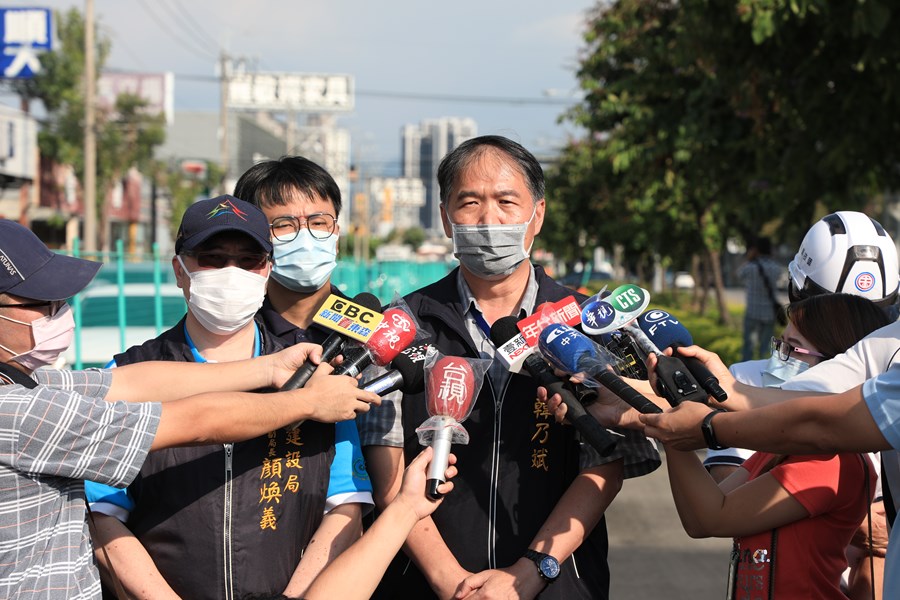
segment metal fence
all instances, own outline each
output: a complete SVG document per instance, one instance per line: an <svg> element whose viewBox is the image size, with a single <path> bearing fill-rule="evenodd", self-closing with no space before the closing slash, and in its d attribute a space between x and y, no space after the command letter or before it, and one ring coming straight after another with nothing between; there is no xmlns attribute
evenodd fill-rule
<svg viewBox="0 0 900 600"><path fill-rule="evenodd" d="M67 356L67 365L76 369L105 363L115 354L142 340L135 341L135 334L148 339L177 323L185 313L186 307L179 290L173 289L175 281L170 256L161 257L155 244L151 254L127 254L121 240L117 241L115 251L103 253L81 253L77 239L72 255L102 262L103 266L90 286L71 300L76 326L73 348ZM339 261L331 279L333 285L349 296L365 291L375 294L383 304L389 303L396 294L403 295L437 280L447 274L455 265L442 262L421 262L399 261L358 264L352 261ZM101 360L85 360L86 345L100 345L108 355Z"/></svg>

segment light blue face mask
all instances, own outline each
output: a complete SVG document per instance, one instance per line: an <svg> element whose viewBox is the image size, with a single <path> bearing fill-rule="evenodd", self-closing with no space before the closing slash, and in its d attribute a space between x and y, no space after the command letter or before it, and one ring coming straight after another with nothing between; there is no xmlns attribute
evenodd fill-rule
<svg viewBox="0 0 900 600"><path fill-rule="evenodd" d="M310 293L317 291L327 282L336 265L336 259L338 235L334 233L326 239L316 240L306 228L300 231L294 240L287 242L273 240L273 252L274 266L270 277L286 288L295 292Z"/></svg>
<svg viewBox="0 0 900 600"><path fill-rule="evenodd" d="M811 366L807 363L794 357L789 357L786 361L780 359L776 351L773 352L762 372L762 382L765 387L779 387L792 378L807 370Z"/></svg>

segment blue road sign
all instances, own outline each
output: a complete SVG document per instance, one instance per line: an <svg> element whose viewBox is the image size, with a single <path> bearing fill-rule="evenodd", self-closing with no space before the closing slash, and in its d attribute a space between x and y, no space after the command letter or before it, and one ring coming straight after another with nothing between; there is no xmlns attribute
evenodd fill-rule
<svg viewBox="0 0 900 600"><path fill-rule="evenodd" d="M1 8L0 13L0 43L2 47L0 54L0 75L4 78L30 78L40 71L39 53L52 49L53 43L52 20L52 10L43 8Z"/></svg>

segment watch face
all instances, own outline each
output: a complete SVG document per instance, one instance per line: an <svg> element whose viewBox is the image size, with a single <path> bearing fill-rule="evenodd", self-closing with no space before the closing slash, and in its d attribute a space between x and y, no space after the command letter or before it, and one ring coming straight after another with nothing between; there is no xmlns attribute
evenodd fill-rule
<svg viewBox="0 0 900 600"><path fill-rule="evenodd" d="M540 569L542 574L549 579L554 579L560 574L560 567L558 561L551 556L546 556L540 560Z"/></svg>

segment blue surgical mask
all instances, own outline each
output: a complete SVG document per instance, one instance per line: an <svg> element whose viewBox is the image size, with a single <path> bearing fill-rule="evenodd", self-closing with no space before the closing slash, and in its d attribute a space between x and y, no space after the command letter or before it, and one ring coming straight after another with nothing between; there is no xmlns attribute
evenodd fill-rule
<svg viewBox="0 0 900 600"><path fill-rule="evenodd" d="M307 229L303 227L294 240L287 242L273 240L273 251L274 265L271 277L286 288L299 293L312 293L321 288L328 280L336 265L338 235L333 234L326 239L316 240Z"/></svg>
<svg viewBox="0 0 900 600"><path fill-rule="evenodd" d="M786 361L779 358L778 353L774 351L765 367L762 371L762 382L764 387L779 387L784 383L808 369L810 365L803 361L793 357L789 357Z"/></svg>

